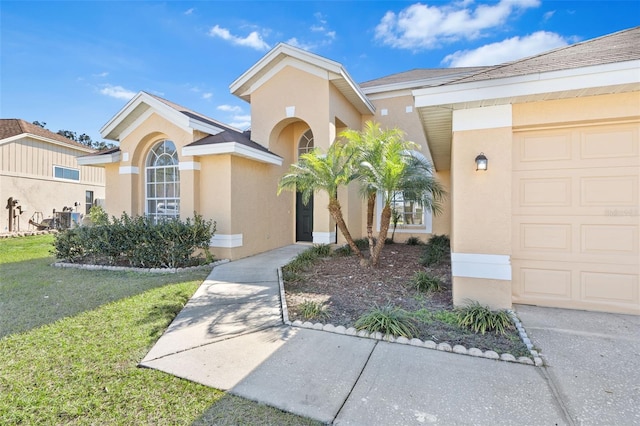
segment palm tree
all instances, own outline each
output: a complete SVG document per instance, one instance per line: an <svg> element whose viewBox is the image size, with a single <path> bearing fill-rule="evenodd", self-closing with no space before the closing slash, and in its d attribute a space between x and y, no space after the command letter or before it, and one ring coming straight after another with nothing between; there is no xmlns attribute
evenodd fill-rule
<svg viewBox="0 0 640 426"><path fill-rule="evenodd" d="M382 130L379 124L369 121L361 132L349 130L340 133L357 154L358 179L362 186L362 192L367 200L367 234L370 244L371 265L377 266L389 229L392 212L392 204L395 193L402 192L405 200L414 202L437 213L439 209L439 203L445 195L443 188L432 176L432 168L430 163L415 150L419 148L415 143L404 140L404 132L397 128ZM383 207L380 220L380 230L376 241L373 237L373 218L377 195L383 196Z"/></svg>
<svg viewBox="0 0 640 426"><path fill-rule="evenodd" d="M284 190L298 191L302 193L302 200L305 205L309 202L311 196L316 192L324 191L329 195L329 201L328 210L351 249L359 258L364 259L362 254L355 243L346 225L338 198L338 188L349 184L356 177L352 163L353 153L349 146L335 141L324 154L317 148L301 156L297 164L292 164L288 172L280 180L278 188L278 195Z"/></svg>

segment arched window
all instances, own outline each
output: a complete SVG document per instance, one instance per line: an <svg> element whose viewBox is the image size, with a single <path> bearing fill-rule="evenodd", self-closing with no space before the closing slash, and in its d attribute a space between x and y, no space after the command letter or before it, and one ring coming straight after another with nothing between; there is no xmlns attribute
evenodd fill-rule
<svg viewBox="0 0 640 426"><path fill-rule="evenodd" d="M300 157L301 155L312 151L314 147L314 138L311 128L304 133L300 139L298 147L298 156Z"/></svg>
<svg viewBox="0 0 640 426"><path fill-rule="evenodd" d="M152 216L157 221L163 218L175 218L179 217L180 191L180 180L178 164L178 156L175 145L172 141L166 140L155 145L148 155L146 163L146 214Z"/></svg>

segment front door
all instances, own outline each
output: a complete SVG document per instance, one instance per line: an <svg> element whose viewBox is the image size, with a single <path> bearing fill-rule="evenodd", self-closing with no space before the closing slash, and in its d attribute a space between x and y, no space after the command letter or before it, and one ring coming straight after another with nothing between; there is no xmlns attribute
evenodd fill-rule
<svg viewBox="0 0 640 426"><path fill-rule="evenodd" d="M296 192L296 241L304 241L313 242L313 195L310 199L307 205L304 205L302 201L302 195L300 192Z"/></svg>

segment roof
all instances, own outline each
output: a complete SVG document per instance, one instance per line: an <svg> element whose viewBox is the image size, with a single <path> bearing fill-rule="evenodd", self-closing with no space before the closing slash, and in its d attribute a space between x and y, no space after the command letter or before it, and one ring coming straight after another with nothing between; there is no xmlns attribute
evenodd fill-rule
<svg viewBox="0 0 640 426"><path fill-rule="evenodd" d="M341 64L313 53L304 50L284 43L279 43L248 70L229 85L231 93L250 103L251 94L266 81L265 78L272 72L276 72L287 66L295 67L314 74L331 82L361 114L372 114L376 109L359 86L352 78Z"/></svg>
<svg viewBox="0 0 640 426"><path fill-rule="evenodd" d="M63 136L21 119L0 119L0 140L6 139L22 135L30 135L55 141L73 148L79 148L85 151L94 152L95 150L87 146L67 138Z"/></svg>
<svg viewBox="0 0 640 426"><path fill-rule="evenodd" d="M468 82L526 75L544 72L564 70L599 65L636 60L640 59L640 27L636 27L597 38L555 49L532 56L489 68L483 71L446 84Z"/></svg>
<svg viewBox="0 0 640 426"><path fill-rule="evenodd" d="M234 131L238 132L240 130L205 115L197 112L175 103L168 100L144 91L141 93L145 93L150 96L156 99L188 117L199 121L206 124L215 126Z"/></svg>
<svg viewBox="0 0 640 426"><path fill-rule="evenodd" d="M438 85L412 89L414 104L420 116L435 166L437 170L448 170L451 162L450 152L453 127L453 112L457 110L497 107L496 111L507 111L504 107L520 103L575 98L608 94L636 92L640 90L640 26L600 37L485 69L472 74L442 82Z"/></svg>
<svg viewBox="0 0 640 426"><path fill-rule="evenodd" d="M231 130L226 130L215 135L211 135L191 143L185 146L197 146L235 142L276 156L265 147L250 139L251 134L249 131L243 132L239 132Z"/></svg>
<svg viewBox="0 0 640 426"><path fill-rule="evenodd" d="M360 83L360 87L364 89L367 94L371 91L366 89L381 88L400 85L407 85L411 87L421 87L459 79L463 77L493 68L489 66L481 66L477 67L443 68L419 68L386 76L384 77Z"/></svg>

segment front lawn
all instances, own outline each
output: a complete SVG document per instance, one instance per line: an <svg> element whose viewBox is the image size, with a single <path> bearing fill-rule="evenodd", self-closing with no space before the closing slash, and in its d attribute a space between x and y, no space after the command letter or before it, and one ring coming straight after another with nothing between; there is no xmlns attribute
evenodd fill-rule
<svg viewBox="0 0 640 426"><path fill-rule="evenodd" d="M207 275L208 270L165 275L52 268L49 252L52 236L31 237L0 240L0 389L0 424L85 424L188 425L195 421L199 424L315 424L308 420L150 369L141 369L136 366Z"/></svg>

